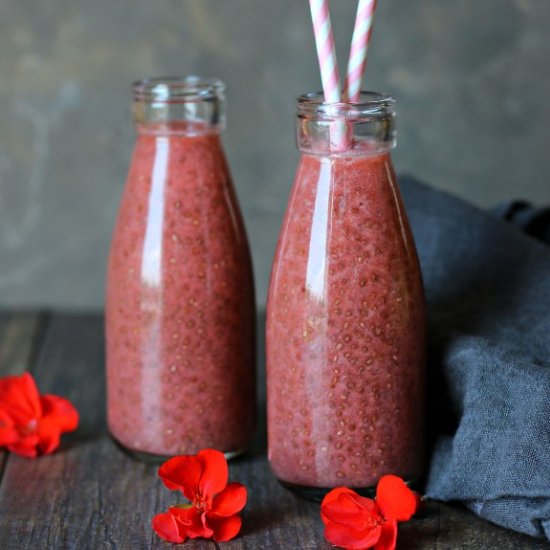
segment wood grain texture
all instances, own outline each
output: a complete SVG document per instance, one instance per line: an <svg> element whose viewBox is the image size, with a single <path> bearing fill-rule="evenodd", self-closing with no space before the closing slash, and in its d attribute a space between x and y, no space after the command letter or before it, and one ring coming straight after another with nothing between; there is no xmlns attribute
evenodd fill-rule
<svg viewBox="0 0 550 550"><path fill-rule="evenodd" d="M47 318L46 314L26 313L10 314L4 313L0 315L0 376L20 374L31 367L31 362L36 352L39 345L39 339L47 322Z"/></svg>
<svg viewBox="0 0 550 550"><path fill-rule="evenodd" d="M106 431L103 362L103 325L101 317L81 315L54 315L47 324L33 368L42 391L64 395L74 402L81 414L79 431L64 438L62 446L56 454L33 461L14 456L9 456L0 488L0 548L9 550L24 549L166 549L174 547L158 539L149 526L152 516L183 499L164 488L157 476L155 466L142 464L127 456L113 442ZM249 490L249 502L243 514L243 530L236 540L218 544L211 541L190 541L182 548L240 550L331 548L324 540L318 505L297 498L279 485L270 473L265 453L265 415L261 414L258 438L251 452L230 464L230 478L245 484ZM548 544L494 526L477 518L461 507L429 502L422 517L401 526L398 548L407 550L426 549L536 549L549 548ZM8 319L8 323L0 316L0 347L4 363L0 363L0 369L7 373L15 364L31 366L20 358L33 356L32 348L37 332L44 322L35 320L34 333L30 321ZM19 323L19 329L6 329L14 322Z"/></svg>

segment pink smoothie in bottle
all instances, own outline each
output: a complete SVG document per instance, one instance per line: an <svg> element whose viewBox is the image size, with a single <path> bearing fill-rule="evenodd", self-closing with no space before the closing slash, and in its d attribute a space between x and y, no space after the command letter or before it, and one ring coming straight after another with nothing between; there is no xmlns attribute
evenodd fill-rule
<svg viewBox="0 0 550 550"><path fill-rule="evenodd" d="M108 271L106 313L108 410L109 428L116 441L137 454L165 456L194 453L210 446L231 455L245 449L251 437L255 421L255 326L254 291L249 251L244 228L219 135L223 125L223 85L218 81L206 81L191 78L142 81L134 86L137 140L112 241Z"/></svg>
<svg viewBox="0 0 550 550"><path fill-rule="evenodd" d="M316 94L299 98L298 141L302 154L281 233L272 272L267 311L267 355L269 460L276 477L286 484L320 495L321 490L343 485L360 489L373 488L381 476L389 472L413 481L422 473L423 460L425 309L421 277L415 247L398 188L389 152L395 139L393 99L377 94L363 94L362 104L335 107L347 125L334 124L335 106L329 110ZM348 140L342 150L334 151L334 142ZM344 137L337 141L333 136L344 128Z"/></svg>

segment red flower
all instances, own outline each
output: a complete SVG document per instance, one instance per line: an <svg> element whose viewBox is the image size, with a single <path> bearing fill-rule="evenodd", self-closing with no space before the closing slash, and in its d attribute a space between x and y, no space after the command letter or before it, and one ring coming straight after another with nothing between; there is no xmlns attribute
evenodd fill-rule
<svg viewBox="0 0 550 550"><path fill-rule="evenodd" d="M206 449L193 456L187 455L175 457L164 463L159 470L159 475L166 486L172 490L181 490L191 503L173 506L165 513L157 514L152 521L152 527L161 538L174 543L184 542L188 538L213 538L217 541L227 541L235 537L240 530L242 521L238 513L244 508L247 498L246 488L239 483L228 483L228 465L223 453L210 449Z"/></svg>
<svg viewBox="0 0 550 550"><path fill-rule="evenodd" d="M419 496L409 489L401 478L391 475L381 477L376 492L376 500L362 497L350 489L343 487L332 490L325 497L321 506L321 514L325 527L325 537L332 544L348 550L362 550L374 547L375 550L395 550L397 535L397 522L407 521L413 516L417 509L419 502Z"/></svg>
<svg viewBox="0 0 550 550"><path fill-rule="evenodd" d="M63 398L53 395L40 395L33 377L28 372L20 376L8 376L0 379L0 447L5 447L10 451L23 456L33 458L39 454L50 454L59 447L61 433L75 430L79 419L77 411L70 402Z"/></svg>

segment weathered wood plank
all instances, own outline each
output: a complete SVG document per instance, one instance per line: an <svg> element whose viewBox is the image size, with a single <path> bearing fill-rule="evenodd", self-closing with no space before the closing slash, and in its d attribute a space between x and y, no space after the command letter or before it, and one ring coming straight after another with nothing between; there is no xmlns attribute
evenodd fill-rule
<svg viewBox="0 0 550 550"><path fill-rule="evenodd" d="M4 311L0 311L0 343L2 340L3 334L6 327L7 326L12 315L9 313Z"/></svg>
<svg viewBox="0 0 550 550"><path fill-rule="evenodd" d="M10 314L2 313L0 316L0 376L20 374L29 368L36 351L37 346L41 332L46 322L46 316L33 313L28 313Z"/></svg>
<svg viewBox="0 0 550 550"><path fill-rule="evenodd" d="M54 316L48 326L36 364L36 374L41 390L66 396L74 402L82 415L79 431L67 437L57 454L34 461L10 456L0 490L0 546L5 548L92 549L165 549L173 547L159 540L150 529L150 517L181 499L163 487L156 474L156 467L136 462L118 449L107 434L104 415L103 324L99 316ZM265 453L265 415L261 414L260 430L255 446L249 454L231 463L231 479L245 484L249 489L249 503L243 514L243 530L238 539L221 544L205 541L191 541L183 548L240 550L330 548L324 540L318 505L297 498L280 486L270 474ZM549 547L546 543L507 531L480 520L461 507L430 502L422 517L401 526L398 547L402 549L537 549Z"/></svg>

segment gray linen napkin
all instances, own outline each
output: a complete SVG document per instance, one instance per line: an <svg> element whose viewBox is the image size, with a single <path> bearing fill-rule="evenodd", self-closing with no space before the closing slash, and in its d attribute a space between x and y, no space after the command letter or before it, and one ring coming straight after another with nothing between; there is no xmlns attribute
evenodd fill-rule
<svg viewBox="0 0 550 550"><path fill-rule="evenodd" d="M550 248L523 234L515 227L448 194L429 188L405 176L400 183L420 257L429 311L429 409L428 424L434 441L426 488L427 496L441 500L461 500L478 516L514 530L550 539Z"/></svg>

